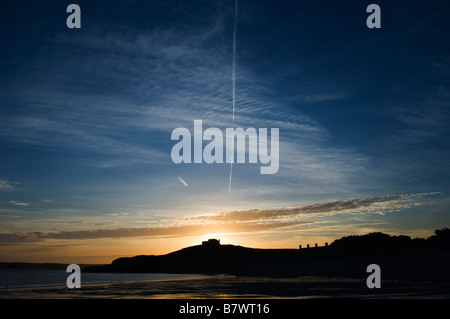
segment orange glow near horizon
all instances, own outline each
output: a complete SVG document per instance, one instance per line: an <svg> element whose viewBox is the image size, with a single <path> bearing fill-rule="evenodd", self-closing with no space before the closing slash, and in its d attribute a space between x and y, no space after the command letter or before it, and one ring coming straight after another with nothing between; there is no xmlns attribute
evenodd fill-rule
<svg viewBox="0 0 450 319"><path fill-rule="evenodd" d="M58 240L54 239L34 242L29 242L0 247L1 257L1 262L19 262L85 264L109 264L115 259L121 257L130 257L138 255L162 255L191 246L200 245L204 241L212 238L220 239L221 244L230 244L254 248L264 248L268 249L275 248L281 249L286 248L297 249L300 243L304 248L308 243L312 248L316 242L320 247L326 242L330 243L341 236L329 229L322 232L310 229L301 231L301 235L294 235L284 230L265 232L248 232L244 233L220 232L213 232L191 236L180 236L142 237L88 239L78 240ZM427 237L431 235L432 231L421 230L416 236L411 233L406 235L413 237ZM378 230L374 229L366 229L357 233L361 234ZM349 235L348 231L341 234Z"/></svg>
<svg viewBox="0 0 450 319"><path fill-rule="evenodd" d="M5 246L1 247L2 262L19 262L85 264L107 264L120 257L130 257L138 255L163 255L190 246L201 245L202 242L212 238L220 239L221 244L229 244L255 248L298 248L298 241L294 238L288 238L272 239L267 234L263 234L215 232L214 233L201 234L197 236L176 236L141 238L122 238L110 239L106 238L98 239L72 240L50 240L35 242L22 243L10 246Z"/></svg>
<svg viewBox="0 0 450 319"><path fill-rule="evenodd" d="M254 248L283 248L298 249L299 245L305 246L323 245L344 236L357 235L380 231L395 235L404 235L423 238L433 234L434 229L411 229L407 231L391 228L380 220L363 222L353 218L356 214L376 216L380 213L407 208L414 204L411 198L418 195L400 195L370 198L363 201L346 199L290 208L264 209L254 209L212 214L203 214L187 217L175 217L162 220L156 220L143 226L136 227L131 217L120 219L121 228L96 228L97 219L75 224L72 229L53 231L52 224L44 225L51 230L41 229L25 232L5 233L0 248L0 262L74 263L79 264L93 263L97 264L111 263L115 258L141 255L163 255L186 247L198 245L211 238L219 239L222 244L230 244Z"/></svg>

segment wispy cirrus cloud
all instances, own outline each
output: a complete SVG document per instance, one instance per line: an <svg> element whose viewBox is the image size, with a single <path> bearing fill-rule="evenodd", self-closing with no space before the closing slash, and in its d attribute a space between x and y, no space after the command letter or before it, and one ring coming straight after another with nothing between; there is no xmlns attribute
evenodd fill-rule
<svg viewBox="0 0 450 319"><path fill-rule="evenodd" d="M3 190L10 190L14 189L14 186L5 178L0 178L0 191Z"/></svg>
<svg viewBox="0 0 450 319"><path fill-rule="evenodd" d="M62 149L113 157L108 159L109 163L129 163L135 161L153 162L167 158L167 153L161 151L162 143L155 136L155 132L166 132L180 125L180 110L192 109L190 115L203 114L207 107L213 108L224 101L215 95L224 93L221 81L225 76L221 70L227 64L216 57L217 46L204 45L214 37L222 26L219 18L210 24L199 26L197 31L174 28L157 28L149 33L131 28L126 32L137 36L131 38L121 34L107 35L94 27L91 34L85 37L66 37L62 35L49 36L47 45L59 48L64 51L67 44L76 45L84 58L71 57L70 61L59 57L48 55L40 56L41 62L49 68L39 71L39 78L45 77L47 81L36 81L36 74L31 72L17 80L11 90L16 92L20 86L29 88L13 95L11 103L27 109L27 116L12 111L4 117L0 130L0 136L10 141L52 149ZM68 72L60 72L61 67Z"/></svg>
<svg viewBox="0 0 450 319"><path fill-rule="evenodd" d="M15 201L16 200L12 200L8 202L11 203L9 204L16 206L21 206L26 207L30 206L30 204L25 202Z"/></svg>
<svg viewBox="0 0 450 319"><path fill-rule="evenodd" d="M176 127L192 128L194 119L202 119L205 127L231 127L232 121L233 92L232 87L232 28L223 24L224 19L231 19L234 5L224 10L217 10L216 19L184 29L170 26L143 31L130 26L125 34L135 34L131 37L112 30L109 34L95 28L87 35L70 37L60 33L47 39L57 52L64 52L69 47L77 47L79 55L67 54L68 58L62 58L63 54L52 56L52 51L38 57L46 69L39 70L39 77L46 81L36 81L36 74L28 74L15 81L25 88L16 94L21 105L27 112L12 112L0 127L0 136L18 144L53 150L62 150L61 154L81 155L81 163L103 168L128 166L138 163L163 165L162 172L171 163L168 148L170 133ZM353 149L338 149L327 145L329 133L325 126L300 111L294 112L282 99L270 97L277 86L262 79L245 61L244 53L240 51L238 38L235 66L235 123L242 127L280 128L280 168L278 174L292 184L298 184L299 179L307 182L309 191L323 192L330 181L348 186L353 173L361 171L364 164L363 156ZM308 94L297 102L314 103L345 98L343 93ZM253 179L235 175L233 190Z"/></svg>
<svg viewBox="0 0 450 319"><path fill-rule="evenodd" d="M308 103L315 103L328 101L345 100L349 98L347 94L341 93L333 93L335 94L327 93L323 93L321 94L317 94L309 95L304 98L304 101Z"/></svg>

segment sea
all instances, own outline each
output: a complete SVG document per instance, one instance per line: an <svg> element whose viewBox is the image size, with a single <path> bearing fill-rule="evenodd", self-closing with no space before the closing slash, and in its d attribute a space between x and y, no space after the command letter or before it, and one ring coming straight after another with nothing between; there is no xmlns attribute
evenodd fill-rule
<svg viewBox="0 0 450 319"><path fill-rule="evenodd" d="M66 286L66 280L71 273L66 272L65 269L0 269L0 289L11 288L39 287L48 286ZM208 277L207 275L187 274L145 273L97 273L81 272L81 285L86 284L103 283L126 282L151 281L176 280L203 279Z"/></svg>

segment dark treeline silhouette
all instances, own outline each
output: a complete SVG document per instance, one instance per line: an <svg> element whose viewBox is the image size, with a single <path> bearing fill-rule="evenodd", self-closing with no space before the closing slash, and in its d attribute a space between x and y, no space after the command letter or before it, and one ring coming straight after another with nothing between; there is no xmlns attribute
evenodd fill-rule
<svg viewBox="0 0 450 319"><path fill-rule="evenodd" d="M404 246L413 244L413 242L409 236L402 235L398 236L392 236L379 232L375 232L364 235L356 235L348 236L335 240L331 245L332 247L343 248L373 248L384 247L389 245L398 246Z"/></svg>
<svg viewBox="0 0 450 319"><path fill-rule="evenodd" d="M435 235L432 236L427 239L428 241L432 242L445 243L449 243L450 241L450 229L448 228L442 228L444 229L436 230L435 231Z"/></svg>
<svg viewBox="0 0 450 319"><path fill-rule="evenodd" d="M375 232L364 235L356 235L346 236L336 240L331 245L332 247L341 248L376 248L392 246L393 247L403 246L422 245L428 243L446 243L450 242L450 229L444 228L439 230L435 230L435 235L432 236L426 239L418 238L412 239L408 236L403 235L393 236L379 232Z"/></svg>
<svg viewBox="0 0 450 319"><path fill-rule="evenodd" d="M232 245L221 245L219 240L212 239L196 246L189 247L164 255L146 255L118 258L108 265L86 267L83 271L100 272L147 272L180 273L227 274L262 276L301 276L306 275L358 277L365 276L366 266L375 263L380 265L386 278L397 279L450 280L450 231L447 227L436 231L434 235L426 239L411 239L408 235L393 236L378 232L361 235L346 236L334 241L329 245L317 247L298 249L258 249Z"/></svg>

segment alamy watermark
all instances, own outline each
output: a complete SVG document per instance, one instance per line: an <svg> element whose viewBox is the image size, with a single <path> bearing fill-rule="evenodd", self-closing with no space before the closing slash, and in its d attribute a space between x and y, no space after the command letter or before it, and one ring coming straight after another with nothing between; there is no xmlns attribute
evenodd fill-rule
<svg viewBox="0 0 450 319"><path fill-rule="evenodd" d="M77 288L81 288L81 270L79 265L75 264L70 264L65 271L72 274L67 277L66 284L69 289Z"/></svg>
<svg viewBox="0 0 450 319"><path fill-rule="evenodd" d="M377 264L370 264L369 266L368 264L366 271L367 273L371 273L368 277L366 281L366 283L367 287L371 289L376 288L381 288L381 269L379 265Z"/></svg>
<svg viewBox="0 0 450 319"><path fill-rule="evenodd" d="M180 141L174 145L171 152L172 161L177 164L184 163L245 163L248 156L248 163L260 163L266 165L260 167L260 174L273 174L277 173L279 166L279 128L270 128L270 140L268 140L268 128L262 128L256 129L251 127L244 130L243 128L226 128L225 133L225 146L224 143L224 135L220 129L215 127L208 128L203 131L203 125L202 120L194 120L193 136L187 128L177 128L172 131L171 139ZM203 141L210 141L208 142L203 149Z"/></svg>

